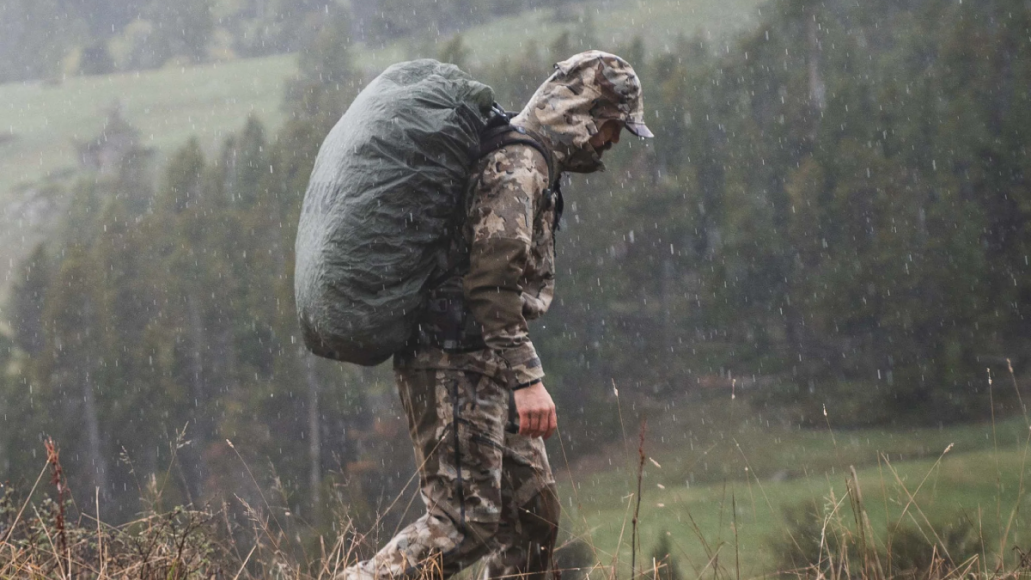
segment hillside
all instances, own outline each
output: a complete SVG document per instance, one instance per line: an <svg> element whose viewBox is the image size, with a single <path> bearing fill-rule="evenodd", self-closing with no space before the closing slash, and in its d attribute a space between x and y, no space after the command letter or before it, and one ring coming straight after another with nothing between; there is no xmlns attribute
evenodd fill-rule
<svg viewBox="0 0 1031 580"><path fill-rule="evenodd" d="M650 569L652 550L665 534L684 577L704 577L707 564L733 577L739 564L741 577L757 577L777 569L780 549L792 533L800 543L799 528L789 528L790 519L803 517L819 530L819 518L830 516L827 535L835 535L841 523L856 529L845 485L855 467L871 525L880 547L894 531L894 541L902 544L902 534L917 527L930 539L938 532L953 550L965 538L955 533L972 522L979 526L990 562L1006 530L1012 509L1026 509L1028 425L1025 417L941 428L889 428L842 430L835 427L836 409L831 407L825 427L801 430L787 422L782 411L757 412L739 397L733 401L729 395L718 400L681 397L662 408L639 412L653 417L645 432L640 511L638 564ZM639 427L623 408L626 427L624 440L592 454L567 470L561 464L561 450L551 453L563 499L566 532L591 544L602 566L617 561L626 573L631 559L630 541L636 497L639 454ZM1004 545L1024 545L1026 524L1018 516Z"/></svg>
<svg viewBox="0 0 1031 580"><path fill-rule="evenodd" d="M415 467L403 441L405 419L387 364L373 370L314 359L298 338L291 265L300 204L319 142L374 64L439 51L496 87L502 104L520 103L558 55L605 38L636 64L655 140L627 139L605 156L607 171L569 179L556 252L557 299L532 333L560 419L561 437L548 440L551 463L564 486L565 529L592 540L605 564L617 550L625 571L635 500L642 499L638 562L647 567L657 537L683 546L697 577L719 553L716 578L769 569L789 527L813 559L820 538L857 538L827 516L850 520L843 484L856 467L874 529L900 533L928 571L932 526L958 559L976 553L986 571L997 553L1018 556L1027 546L1025 514L1010 508L1025 501L1030 318L1031 178L1025 153L1031 145L1031 11L1019 0L974 5L947 0L778 0L763 8L761 23L732 41L694 36L663 44L678 25L651 24L647 47L615 37L612 26L636 27L644 10L562 18L577 30L552 38L525 26L537 16L503 20L458 39L442 32L440 45L416 39L356 58L328 26L296 62L302 77L283 102L295 116L272 131L250 121L224 146L193 139L155 163L153 189L134 172L52 189L54 199L74 190L63 231L29 260L7 306L10 332L0 337L1 481L32 478L39 469L40 438L51 436L63 447L62 465L79 507L113 523L129 521L155 503L140 481L162 481L162 509L181 504L224 506L237 521L285 517L300 552L350 526L380 538L404 521ZM637 431L642 416L650 420L639 457Z"/></svg>
<svg viewBox="0 0 1031 580"><path fill-rule="evenodd" d="M18 83L0 85L0 279L5 281L0 291L3 297L10 277L11 263L24 256L48 222L54 207L61 207L60 200L48 199L37 187L41 180L67 181L79 167L73 142L96 137L112 105L118 101L124 118L141 130L143 145L157 151L156 167L160 167L170 151L183 144L191 136L197 136L205 151L214 151L229 132L240 129L248 115L255 115L272 131L283 121L282 100L284 81L296 72L296 59L293 54L192 66L172 66L158 70L101 76L69 77L56 84ZM522 54L530 49L543 50L564 32L571 30L597 38L598 47L612 50L639 35L649 48L664 49L681 34L698 34L711 39L724 37L753 23L760 0L636 0L632 2L599 2L568 6L559 14L547 9L498 19L462 33L471 66L484 66L504 56ZM367 76L398 60L437 54L438 48L429 40L411 40L376 49L356 47L355 60Z"/></svg>
<svg viewBox="0 0 1031 580"><path fill-rule="evenodd" d="M168 153L195 135L207 149L214 150L229 133L239 129L248 115L254 114L274 129L283 120L280 105L285 79L297 69L294 56L276 56L199 66L92 77L70 77L59 84L23 83L0 85L0 215L0 299L6 294L13 266L47 230L55 211L63 208L63 199L53 199L39 184L45 182L65 183L80 170L74 142L94 139L100 132L110 109L117 102L122 116L141 131L142 144L156 152L154 167L160 167Z"/></svg>

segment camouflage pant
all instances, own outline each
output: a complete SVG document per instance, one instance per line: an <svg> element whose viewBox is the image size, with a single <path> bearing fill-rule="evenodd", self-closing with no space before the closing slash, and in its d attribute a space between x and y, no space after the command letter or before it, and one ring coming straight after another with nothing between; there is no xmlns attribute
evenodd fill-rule
<svg viewBox="0 0 1031 580"><path fill-rule="evenodd" d="M420 473L421 495L428 512L401 531L371 559L351 567L340 576L348 580L376 580L398 578L446 578L487 555L487 576L493 578L524 576L529 580L542 580L551 562L560 508L542 439L506 433L504 427L508 417L509 392L486 375L470 371L399 368L396 373L401 400L406 411Z"/></svg>

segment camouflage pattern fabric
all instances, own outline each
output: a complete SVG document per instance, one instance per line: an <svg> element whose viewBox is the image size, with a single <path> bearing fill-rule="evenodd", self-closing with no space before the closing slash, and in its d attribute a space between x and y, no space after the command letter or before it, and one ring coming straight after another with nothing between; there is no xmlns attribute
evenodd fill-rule
<svg viewBox="0 0 1031 580"><path fill-rule="evenodd" d="M509 411L510 391L482 373L448 369L414 370L401 363L396 373L400 397L408 419L420 474L421 496L428 512L401 531L371 559L346 569L338 578L342 580L382 580L400 578L446 578L486 555L490 577L517 575L542 580L549 566L556 536L559 508L555 486L542 441L504 432Z"/></svg>
<svg viewBox="0 0 1031 580"><path fill-rule="evenodd" d="M442 289L461 296L487 347L465 352L444 350L427 343L395 355L395 372L414 444L426 514L398 534L372 559L347 569L343 580L373 580L423 575L445 578L486 555L488 578L521 576L542 580L551 562L560 511L555 485L542 440L504 432L510 412L511 390L545 377L542 366L528 334L528 322L545 314L554 296L555 266L554 227L556 201L548 188L549 169L543 154L529 146L516 144L499 149L479 162L467 193L467 218L463 235L454 241L452 264L465 264L464 273L443 282ZM588 142L607 118L621 120L635 135L651 136L645 124L638 80L631 66L617 56L592 50L560 63L512 124L526 129L552 151L561 171L587 172L602 169L600 155Z"/></svg>
<svg viewBox="0 0 1031 580"><path fill-rule="evenodd" d="M464 236L452 253L466 253L467 273L443 284L463 288L466 305L476 322L482 326L483 340L491 352L473 353L453 362L475 368L482 366L485 358L498 358L505 376L498 379L512 388L544 378L544 372L528 333L528 321L541 317L548 309L554 296L555 270L554 225L555 199L547 194L549 173L545 157L531 146L515 145L500 149L481 160L467 194L468 212ZM586 51L560 63L511 124L525 128L553 152L561 171L592 171L602 168L600 156L588 142L605 119L623 121L628 128L645 136L652 135L645 125L640 83L632 67L618 56L599 51ZM432 369L434 361L414 358L413 365Z"/></svg>
<svg viewBox="0 0 1031 580"><path fill-rule="evenodd" d="M544 377L540 361L528 335L528 321L542 316L551 304L554 293L554 199L546 195L548 168L543 156L530 146L514 145L496 151L481 162L482 169L471 191L466 231L469 242L469 268L462 281L468 309L482 326L484 343L504 359L508 376L503 379L511 389Z"/></svg>
<svg viewBox="0 0 1031 580"><path fill-rule="evenodd" d="M427 344L395 356L395 371L401 398L408 416L427 513L392 539L375 557L345 571L342 580L367 580L416 576L421 573L444 578L487 556L486 572L492 579L519 574L542 580L550 565L560 510L553 477L542 440L505 432L512 387L543 377L543 369L528 335L527 321L541 316L550 306L554 288L554 200L545 195L548 170L544 157L532 147L518 145L503 148L481 160L468 200L469 213L462 244L467 244L468 274L446 283L463 288L466 304L481 326L486 349L451 353Z"/></svg>
<svg viewBox="0 0 1031 580"><path fill-rule="evenodd" d="M456 242L463 247L453 249L455 262L465 262L466 275L447 280L435 294L458 296L468 311L466 318L472 321L487 348L467 353L451 352L448 362L451 367L488 373L510 389L543 378L544 372L528 333L528 321L544 315L554 296L554 232L555 198L545 195L547 166L542 155L530 146L512 145L488 155L477 168L478 179L474 181L468 195L469 208L463 236ZM434 349L418 349L406 363L414 368L442 368Z"/></svg>
<svg viewBox="0 0 1031 580"><path fill-rule="evenodd" d="M538 89L524 109L512 122L528 129L542 136L554 153L562 170L582 173L596 171L604 167L599 154L589 145L589 140L606 120L619 120L634 134L644 137L654 136L645 124L640 81L632 67L619 56L600 51L588 51L576 55L555 65L555 71Z"/></svg>

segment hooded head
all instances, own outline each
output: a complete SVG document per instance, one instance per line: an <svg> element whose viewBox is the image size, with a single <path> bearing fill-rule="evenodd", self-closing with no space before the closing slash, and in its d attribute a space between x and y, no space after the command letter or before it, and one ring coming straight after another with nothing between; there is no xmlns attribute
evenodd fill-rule
<svg viewBox="0 0 1031 580"><path fill-rule="evenodd" d="M642 137L653 137L652 132L645 126L640 82L632 67L619 56L599 51L586 51L555 65L555 71L538 89L521 113L513 119L513 123L537 133L553 151L562 170L583 173L599 170L603 167L599 153L588 142L608 119L620 121L630 132Z"/></svg>

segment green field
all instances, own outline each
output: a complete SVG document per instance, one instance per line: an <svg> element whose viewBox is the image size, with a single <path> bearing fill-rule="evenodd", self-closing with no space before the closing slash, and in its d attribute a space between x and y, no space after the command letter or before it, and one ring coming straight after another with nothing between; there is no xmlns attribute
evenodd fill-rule
<svg viewBox="0 0 1031 580"><path fill-rule="evenodd" d="M285 80L296 72L296 57L289 55L184 67L176 65L156 70L97 76L65 78L57 82L0 83L0 209L0 300L4 295L14 266L46 232L63 201L39 199L34 185L45 179L64 181L79 168L73 141L91 139L99 134L110 106L118 101L127 121L141 130L144 145L155 149L158 168L174 148L195 135L208 152L217 148L228 134L242 127L247 115L254 114L272 131L282 122L281 98ZM552 9L542 9L490 22L462 33L472 65L485 66L506 55L520 56L530 47L544 49L564 31L590 27L601 48L615 49L638 34L650 49L667 49L679 34L698 34L710 39L723 38L754 23L759 0L637 0L626 2L598 2L567 7L561 15ZM399 60L436 54L432 40L402 40L377 50L356 47L356 61L367 76Z"/></svg>
<svg viewBox="0 0 1031 580"><path fill-rule="evenodd" d="M6 294L15 264L48 230L63 200L41 199L33 186L43 180L63 182L79 168L74 142L93 139L101 132L108 112L116 101L122 108L122 116L141 131L144 146L155 149L155 167L161 167L168 154L195 135L208 151L214 151L230 133L240 130L249 114L255 115L273 129L282 121L281 104L284 82L296 70L295 57L286 55L266 58L93 77L70 77L57 84L25 83L0 85L0 262L0 302Z"/></svg>
<svg viewBox="0 0 1031 580"><path fill-rule="evenodd" d="M124 117L141 130L144 144L165 154L196 135L206 147L213 148L229 133L239 129L249 114L254 114L274 128L282 119L280 108L284 80L295 71L295 57L286 55L189 67L176 67L95 77L70 77L57 84L27 83L0 85L0 129L6 136L4 144L0 145L0 190L5 192L78 167L73 141L90 139L101 133L107 110L117 101L121 105Z"/></svg>
<svg viewBox="0 0 1031 580"><path fill-rule="evenodd" d="M756 21L757 8L763 4L763 0L727 0L720 2L709 0L631 0L622 2L598 2L590 4L579 14L556 18L554 10L542 9L522 15L498 19L463 34L463 40L470 49L470 60L475 65L484 66L506 55L521 55L531 47L546 50L549 44L564 31L575 31L588 26L600 44L596 47L573 47L574 50L592 48L613 50L628 43L635 37L642 38L649 53L672 50L678 35L697 36L710 40L726 39L735 32L741 31Z"/></svg>
<svg viewBox="0 0 1031 580"><path fill-rule="evenodd" d="M297 71L293 54L192 66L170 66L157 70L89 77L69 77L56 82L13 83L0 86L0 212L0 276L3 289L9 284L13 264L45 233L61 200L38 200L33 186L47 179L63 182L79 168L73 141L95 138L101 130L108 110L117 101L122 108L124 118L141 130L145 146L155 148L157 168L171 151L195 135L209 153L219 146L227 134L241 128L248 115L254 114L273 130L284 119L281 104L284 81ZM530 46L543 50L564 31L590 27L601 48L614 50L638 34L652 50L667 49L679 34L699 34L708 39L724 38L754 22L759 0L636 0L625 2L600 2L568 7L560 17L550 8L498 19L462 33L473 65L484 66L506 55L523 55ZM364 75L374 74L390 63L437 52L431 40L405 40L373 51L356 46L355 58Z"/></svg>
<svg viewBox="0 0 1031 580"><path fill-rule="evenodd" d="M54 83L17 83L0 85L0 192L5 192L78 167L72 141L95 137L102 127L106 112L116 100L121 104L125 118L142 130L145 144L166 153L195 134L208 149L219 145L224 135L239 128L247 116L253 113L274 129L282 120L281 102L284 81L296 71L293 54L192 66L169 66L164 69L93 77L69 77ZM602 48L614 49L640 35L651 50L668 49L679 34L698 34L711 39L722 38L753 23L760 0L640 0L617 3L595 3L571 10L561 19L550 9L498 19L462 33L473 65L484 66L506 55L522 55L530 45L543 49L564 31L590 25ZM433 49L413 40L374 50L357 47L355 58L364 71L373 72L399 60L419 56Z"/></svg>
<svg viewBox="0 0 1031 580"><path fill-rule="evenodd" d="M964 519L976 524L985 541L984 555L991 560L999 551L999 539L1009 524L1006 557L1013 559L1012 546L1031 546L1031 522L1025 480L1031 481L1027 424L1023 416L992 423L930 429L803 430L760 417L743 404L727 401L694 406L675 420L676 410L663 412L661 421L648 427L644 449L648 457L642 475L638 563L651 567L650 555L661 534L668 534L685 579L711 575L714 563L730 576L754 577L776 570L775 540L789 541L785 514L808 506L856 529L845 486L853 465L856 469L868 516L880 547L898 523L931 537ZM616 557L625 574L629 571L631 526L637 485L638 443L636 425L626 448L617 446L590 460L591 465L576 465L575 487L567 470L557 469L567 531L591 543L601 564L610 565ZM914 500L903 515L911 493ZM598 467L609 459L613 467Z"/></svg>

